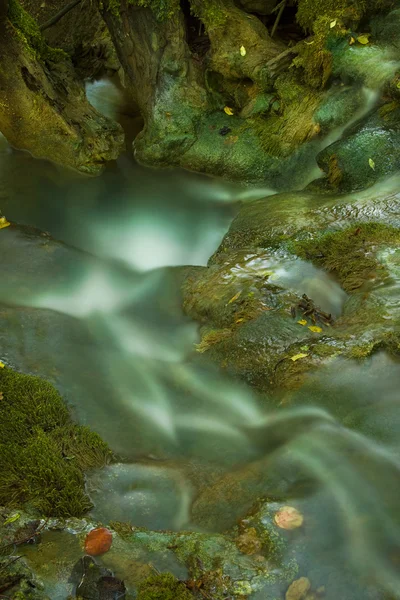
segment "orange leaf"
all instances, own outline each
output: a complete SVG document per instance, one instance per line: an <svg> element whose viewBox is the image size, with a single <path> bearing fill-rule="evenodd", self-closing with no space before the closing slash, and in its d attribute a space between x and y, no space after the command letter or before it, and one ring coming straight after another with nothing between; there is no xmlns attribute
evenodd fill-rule
<svg viewBox="0 0 400 600"><path fill-rule="evenodd" d="M87 535L85 541L85 552L92 556L97 556L105 553L111 548L112 542L112 535L110 531L106 528L97 528L90 531Z"/></svg>

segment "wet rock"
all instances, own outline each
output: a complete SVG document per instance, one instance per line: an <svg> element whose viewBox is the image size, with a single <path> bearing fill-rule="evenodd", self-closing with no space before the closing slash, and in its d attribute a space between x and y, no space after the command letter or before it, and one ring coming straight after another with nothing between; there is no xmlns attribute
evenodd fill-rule
<svg viewBox="0 0 400 600"><path fill-rule="evenodd" d="M124 582L114 577L111 571L97 564L93 558L89 556L84 556L75 566L71 575L71 582L76 585L76 597L81 597L90 600L123 600L125 597L125 586Z"/></svg>
<svg viewBox="0 0 400 600"><path fill-rule="evenodd" d="M342 139L329 146L318 155L317 160L320 167L327 173L327 177L332 189L345 192L362 189L372 185L384 177L396 173L400 167L400 109L394 103L384 105L365 120L346 131Z"/></svg>
<svg viewBox="0 0 400 600"><path fill-rule="evenodd" d="M302 577L293 582L290 586L286 593L285 600L303 600L311 589L311 584L308 578Z"/></svg>

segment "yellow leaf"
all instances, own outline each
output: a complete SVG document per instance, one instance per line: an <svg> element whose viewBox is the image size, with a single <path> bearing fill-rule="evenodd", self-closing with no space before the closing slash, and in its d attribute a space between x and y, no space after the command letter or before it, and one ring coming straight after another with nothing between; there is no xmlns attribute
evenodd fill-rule
<svg viewBox="0 0 400 600"><path fill-rule="evenodd" d="M234 113L233 109L227 106L225 106L224 109L224 111L227 115L232 116Z"/></svg>
<svg viewBox="0 0 400 600"><path fill-rule="evenodd" d="M371 168L371 169L375 170L375 163L372 158L369 158L369 165Z"/></svg>
<svg viewBox="0 0 400 600"><path fill-rule="evenodd" d="M369 43L369 36L367 35L362 35L358 37L357 36L357 40L360 44L365 45Z"/></svg>
<svg viewBox="0 0 400 600"><path fill-rule="evenodd" d="M318 333L322 332L322 328L317 326L309 326L308 329L313 332Z"/></svg>
<svg viewBox="0 0 400 600"><path fill-rule="evenodd" d="M230 304L237 300L241 294L241 291L240 291L229 300L228 304Z"/></svg>
<svg viewBox="0 0 400 600"><path fill-rule="evenodd" d="M315 43L315 40L309 42L305 42L306 45L311 45Z"/></svg>
<svg viewBox="0 0 400 600"><path fill-rule="evenodd" d="M355 43L355 38L353 37L351 37L349 41L349 44L352 45Z"/></svg>
<svg viewBox="0 0 400 600"><path fill-rule="evenodd" d="M400 88L400 81L396 83L398 84L396 86L399 90Z"/></svg>
<svg viewBox="0 0 400 600"><path fill-rule="evenodd" d="M9 517L4 523L4 525L12 523L16 521L21 517L20 513L16 513L16 514Z"/></svg>
<svg viewBox="0 0 400 600"><path fill-rule="evenodd" d="M10 222L7 221L6 217L2 216L1 218L0 216L0 230L1 228L5 228L9 226L10 226Z"/></svg>
<svg viewBox="0 0 400 600"><path fill-rule="evenodd" d="M5 366L5 364L4 363L0 361L0 368L4 368Z"/></svg>
<svg viewBox="0 0 400 600"><path fill-rule="evenodd" d="M246 54L246 50L244 46L242 45L240 48L240 53L242 57L243 55L243 58Z"/></svg>
<svg viewBox="0 0 400 600"><path fill-rule="evenodd" d="M307 320L303 319L301 321L300 319L297 323L303 326L305 326L307 324Z"/></svg>
<svg viewBox="0 0 400 600"><path fill-rule="evenodd" d="M307 354L303 353L299 353L299 354L292 356L291 359L294 362L298 360L310 356Z"/></svg>
<svg viewBox="0 0 400 600"><path fill-rule="evenodd" d="M330 27L331 29L335 27L337 23L337 20L333 20L330 24Z"/></svg>

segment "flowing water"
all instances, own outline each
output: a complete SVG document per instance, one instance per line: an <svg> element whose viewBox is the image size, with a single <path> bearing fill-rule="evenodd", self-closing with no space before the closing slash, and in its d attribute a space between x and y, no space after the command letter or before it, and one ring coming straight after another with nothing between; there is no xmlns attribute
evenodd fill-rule
<svg viewBox="0 0 400 600"><path fill-rule="evenodd" d="M185 265L205 265L226 232L237 208L237 201L269 195L273 190L245 188L179 171L153 171L138 166L125 154L98 179L87 179L11 149L0 139L1 208L7 219L48 232L62 244L24 226L1 230L2 274L0 286L2 342L0 359L19 370L44 376L54 382L71 406L77 420L97 430L119 456L119 462L91 475L87 486L94 503L93 517L102 521L119 520L154 529L225 531L263 494L295 504L305 516L304 551L300 559L301 570L332 600L380 600L399 597L400 517L398 502L400 489L399 392L400 365L382 353L362 363L337 360L317 372L296 395L295 409L277 409L274 397L258 399L249 388L192 359L194 345L198 340L197 326L182 314L179 287ZM236 267L243 278L270 272L281 286L312 296L325 310L339 315L347 296L333 279L307 262L280 256L247 256L246 268ZM104 83L88 90L102 99L111 93L107 106L112 115L119 94ZM54 591L51 598L64 598L65 590ZM227 510L224 484L230 493Z"/></svg>

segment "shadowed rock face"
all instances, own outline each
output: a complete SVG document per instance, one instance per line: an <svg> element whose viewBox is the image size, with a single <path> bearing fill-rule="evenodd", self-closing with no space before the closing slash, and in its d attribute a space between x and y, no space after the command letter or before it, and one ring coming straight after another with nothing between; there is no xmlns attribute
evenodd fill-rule
<svg viewBox="0 0 400 600"><path fill-rule="evenodd" d="M121 127L116 123L99 114L87 101L83 88L74 75L72 65L66 55L48 47L41 36L34 20L13 1L9 6L7 17L1 23L1 45L2 67L0 71L0 130L12 146L29 151L34 156L51 160L88 174L97 175L102 169L106 161L116 159L123 147L124 137Z"/></svg>

